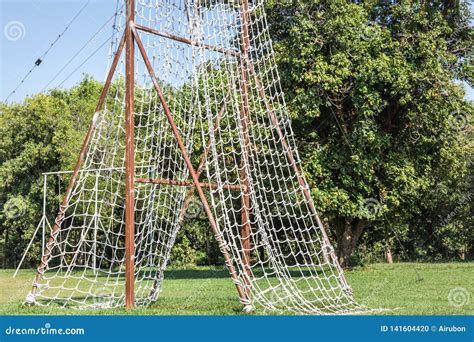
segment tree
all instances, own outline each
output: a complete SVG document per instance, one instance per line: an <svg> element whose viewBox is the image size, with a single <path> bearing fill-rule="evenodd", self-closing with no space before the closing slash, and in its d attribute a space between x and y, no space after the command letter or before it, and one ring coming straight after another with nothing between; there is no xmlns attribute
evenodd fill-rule
<svg viewBox="0 0 474 342"><path fill-rule="evenodd" d="M395 236L402 240L411 235L417 236L418 242L426 238L426 231L436 218L423 218L423 199L437 186L449 188L449 192L437 193L436 207L429 210L447 210L456 203L453 197L462 197L466 189L462 186L467 170L465 158L466 135L473 112L473 105L464 99L464 90L454 79L462 79L472 84L472 59L469 52L471 45L466 37L472 37L472 29L463 28L462 40L442 11L434 6L427 10L417 2L369 2L362 5L347 2L313 1L288 2L276 0L268 3L268 13L280 73L305 169L317 205L327 218L341 264L347 267L360 239L367 230L389 248ZM465 22L469 12L461 11L456 23Z"/></svg>
<svg viewBox="0 0 474 342"><path fill-rule="evenodd" d="M3 238L4 266L16 266L41 217L42 185L41 172L64 170L70 170L75 163L81 143L94 111L94 107L102 85L88 76L76 86L67 90L54 90L49 94L38 94L27 99L22 103L9 105L1 104L0 112L0 203L3 204L0 213L0 233ZM51 208L57 208L58 198L52 186L49 195ZM40 247L39 243L35 245L30 254L36 263Z"/></svg>

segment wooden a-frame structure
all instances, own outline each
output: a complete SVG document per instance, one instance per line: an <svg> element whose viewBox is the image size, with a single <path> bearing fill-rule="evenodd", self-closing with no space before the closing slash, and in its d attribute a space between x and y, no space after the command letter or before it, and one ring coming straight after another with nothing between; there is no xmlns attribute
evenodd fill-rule
<svg viewBox="0 0 474 342"><path fill-rule="evenodd" d="M242 78L240 119L244 144L248 146L249 106L249 77L254 79L260 97L265 106L270 119L281 140L285 154L293 169L303 190L305 197L322 230L323 238L329 246L329 241L314 206L308 187L282 132L276 114L266 96L264 89L249 58L249 7L248 0L240 0L241 44L241 51L231 50L194 41L194 40L135 24L135 0L126 0L126 23L125 30L116 51L96 108L94 117L88 130L58 213L51 231L51 235L44 250L31 293L34 297L37 290L37 285L46 269L49 259L66 212L73 186L76 181L94 130L98 113L103 107L120 57L125 48L125 279L125 308L133 308L135 304L135 248L134 244L135 230L135 199L134 195L135 183L149 183L191 187L186 196L183 209L180 214L182 216L195 190L197 192L232 279L237 289L241 303L250 303L249 286L245 287L241 284L227 249L218 225L204 192L203 188L216 188L217 184L200 182L199 178L205 162L205 155L210 148L210 141L206 146L198 168L194 167L187 152L178 128L140 37L139 30L183 43L240 58L240 65ZM187 181L135 178L134 98L135 92L135 51L137 46L150 77L192 180ZM241 209L241 237L245 270L244 281L248 286L251 272L250 263L250 188L247 170L242 164L239 175L242 186L236 185L224 185L224 187L242 190ZM247 163L248 151L242 148L242 163ZM214 125L219 126L220 114ZM343 282L347 285L344 277Z"/></svg>

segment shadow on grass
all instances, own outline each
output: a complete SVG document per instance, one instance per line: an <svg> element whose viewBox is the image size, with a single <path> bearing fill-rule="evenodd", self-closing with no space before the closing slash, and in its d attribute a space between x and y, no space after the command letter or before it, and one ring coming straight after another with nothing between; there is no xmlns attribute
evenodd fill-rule
<svg viewBox="0 0 474 342"><path fill-rule="evenodd" d="M193 270L179 269L169 269L164 272L164 278L167 279L208 279L228 278L230 277L229 273L226 269L222 268L216 269L204 270L197 269Z"/></svg>
<svg viewBox="0 0 474 342"><path fill-rule="evenodd" d="M207 270L197 269L190 270L182 269L169 269L164 272L165 279L206 279L229 278L230 274L226 268L218 268L214 269ZM295 278L317 276L315 275L324 276L325 272L330 274L330 270L289 270L288 273L290 276ZM262 277L265 273L268 278L276 278L276 276L271 269L261 270L263 269L253 270L254 277Z"/></svg>

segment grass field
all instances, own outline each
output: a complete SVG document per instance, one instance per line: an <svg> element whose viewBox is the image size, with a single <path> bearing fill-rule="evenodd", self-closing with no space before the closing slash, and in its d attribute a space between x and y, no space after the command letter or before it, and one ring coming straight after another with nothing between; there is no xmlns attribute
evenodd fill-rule
<svg viewBox="0 0 474 342"><path fill-rule="evenodd" d="M437 264L417 263L401 263L392 265L378 264L361 267L345 273L354 291L356 299L361 303L373 308L379 307L394 310L382 311L381 314L409 315L474 315L474 263L441 263ZM29 307L21 305L30 287L34 274L33 270L23 270L13 279L13 270L0 270L0 315L23 314L57 314L61 315L100 314L177 315L231 315L244 314L238 300L234 285L230 280L226 270L212 270L208 268L201 268L194 270L177 270L167 271L160 298L150 307L127 311L123 309L87 310ZM273 314L259 309L250 314Z"/></svg>

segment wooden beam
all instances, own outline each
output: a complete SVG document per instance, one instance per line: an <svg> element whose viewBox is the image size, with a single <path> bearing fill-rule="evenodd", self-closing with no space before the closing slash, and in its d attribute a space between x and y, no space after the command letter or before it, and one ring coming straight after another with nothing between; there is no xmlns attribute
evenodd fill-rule
<svg viewBox="0 0 474 342"><path fill-rule="evenodd" d="M241 56L239 52L203 43L197 42L191 39L168 33L148 27L136 24L135 26L138 30L150 33L166 38L194 46L221 53L227 55L236 57Z"/></svg>
<svg viewBox="0 0 474 342"><path fill-rule="evenodd" d="M135 146L134 128L135 130L134 115L135 77L134 58L134 38L132 30L135 14L135 0L127 0L126 17L126 74L125 117L125 197L125 275L126 279L125 288L125 305L128 310L135 306L135 295L134 291L135 285L135 208L134 192L135 170Z"/></svg>
<svg viewBox="0 0 474 342"><path fill-rule="evenodd" d="M249 277L251 273L250 260L250 254L251 244L250 237L251 233L250 220L250 207L249 178L248 169L249 165L248 148L250 140L248 131L249 127L249 98L248 94L249 88L247 67L248 69L249 47L248 8L248 0L241 0L241 41L242 45L241 56L241 69L242 83L241 87L242 103L242 109L240 115L240 119L243 139L242 146L242 153L240 169L240 175L241 181L245 188L242 194L241 205L241 222L242 226L241 231L242 256L246 275ZM250 282L246 277L247 295L250 296Z"/></svg>
<svg viewBox="0 0 474 342"><path fill-rule="evenodd" d="M153 179L141 178L137 178L135 181L138 183L148 183L165 185L186 186L194 186L194 182L192 180L190 181L180 181L164 179ZM218 184L214 183L204 183L200 182L199 185L204 188L211 188L213 189L218 188ZM224 184L223 183L223 188L228 189L232 189L241 190L241 185Z"/></svg>

